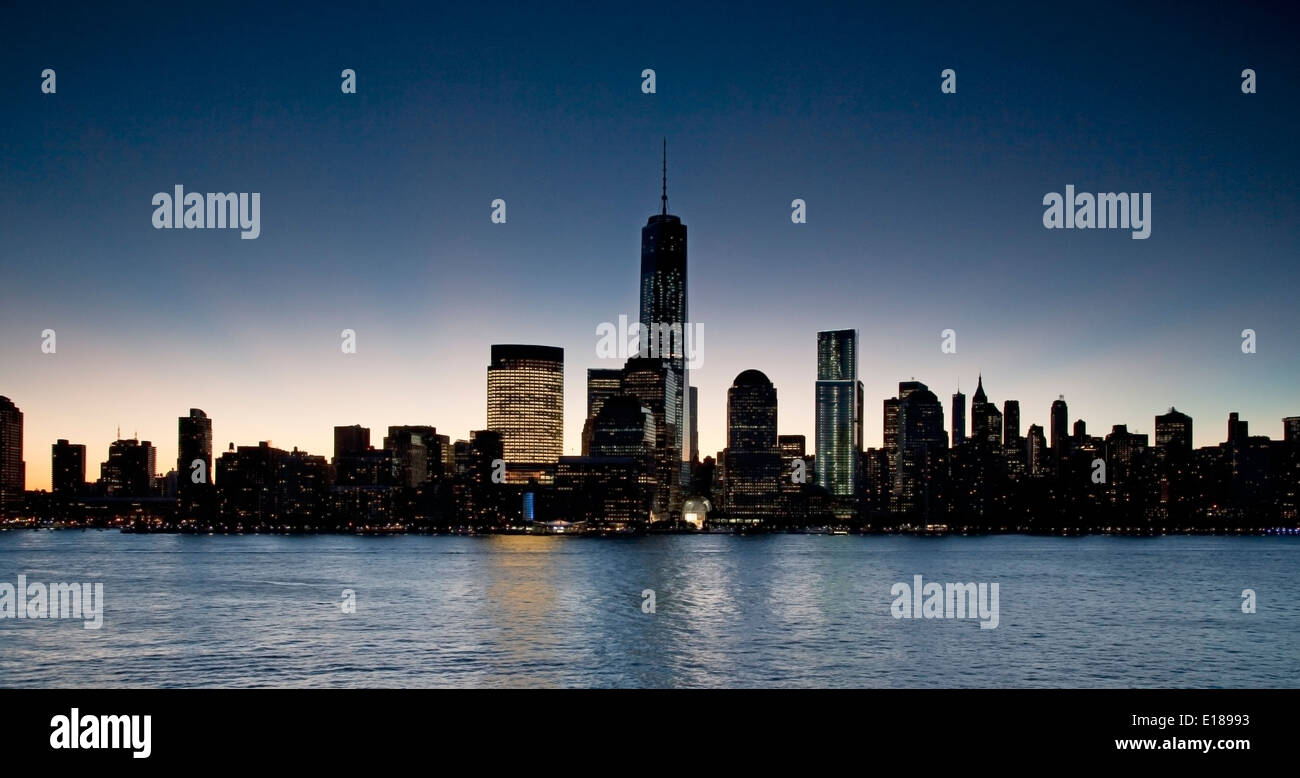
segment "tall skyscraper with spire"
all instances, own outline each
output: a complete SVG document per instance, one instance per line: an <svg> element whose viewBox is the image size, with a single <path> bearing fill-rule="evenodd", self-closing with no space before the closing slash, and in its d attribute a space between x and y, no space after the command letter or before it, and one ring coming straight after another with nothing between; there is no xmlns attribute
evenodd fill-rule
<svg viewBox="0 0 1300 778"><path fill-rule="evenodd" d="M667 208L666 138L663 153L661 212L650 217L642 230L639 317L641 326L642 352L667 360L669 367L675 375L671 415L680 421L675 426L671 444L680 454L680 482L685 483L689 478L691 432L687 428L690 417L685 344L688 329L687 280L687 228L678 216L669 214ZM655 343L656 351L647 351L651 342ZM673 505L671 510L675 513L679 506Z"/></svg>

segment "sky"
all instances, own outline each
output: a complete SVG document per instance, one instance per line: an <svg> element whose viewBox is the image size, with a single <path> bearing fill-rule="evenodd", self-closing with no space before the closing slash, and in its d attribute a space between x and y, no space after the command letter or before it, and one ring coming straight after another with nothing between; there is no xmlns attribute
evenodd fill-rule
<svg viewBox="0 0 1300 778"><path fill-rule="evenodd" d="M197 406L213 417L214 448L270 442L331 455L333 425L364 424L377 445L390 424L432 424L455 440L485 426L486 369L492 343L535 343L565 348L565 453L579 453L587 368L620 366L596 356L597 326L636 316L641 226L659 209L661 139L668 138L668 208L688 225L690 312L705 334L698 386L701 455L725 447L726 388L743 369L761 369L777 385L779 433L813 436L816 331L858 328L867 446L881 445L881 405L904 379L922 380L944 400L960 386L969 397L981 372L990 401L1020 400L1023 429L1046 422L1058 394L1095 435L1118 423L1143 433L1172 405L1194 417L1196 446L1224 441L1228 412L1239 411L1254 433L1280 437L1282 416L1300 415L1298 118L1300 75L1293 11L1240 3L1222 8L1028 5L1001 10L939 3L912 8L754 3L744 9L670 3L617 7L514 3L277 9L236 2L174 9L0 6L0 391L24 411L28 489L49 487L51 443L62 437L87 445L91 481L118 431L156 444L160 471L175 466L177 418ZM1082 192L1151 192L1151 237L1134 241L1127 230L1045 230L1043 196L1069 185ZM154 229L152 195L180 185L193 192L260 192L260 237L242 241L237 230ZM1242 69L1255 69L1257 93L1242 94ZM956 354L940 352L942 330L956 331ZM792 199L806 201L807 223L791 222ZM342 69L356 71L356 94L340 90ZM940 91L943 69L956 71L956 94ZM356 331L356 354L341 351L342 329ZM56 70L56 93L41 92L43 69ZM490 220L495 198L506 200L506 224ZM655 69L656 93L642 93L643 69ZM1245 328L1256 331L1256 354L1241 352ZM56 353L42 353L44 329L56 331Z"/></svg>

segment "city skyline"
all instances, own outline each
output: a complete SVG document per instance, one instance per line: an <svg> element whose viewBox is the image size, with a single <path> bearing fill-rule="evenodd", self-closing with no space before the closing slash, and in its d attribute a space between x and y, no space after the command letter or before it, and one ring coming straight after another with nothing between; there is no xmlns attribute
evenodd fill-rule
<svg viewBox="0 0 1300 778"><path fill-rule="evenodd" d="M354 430L365 433L363 443L353 447L360 452L369 447L374 450L389 448L387 444L375 445L370 436L372 430L414 429L439 430L439 435L457 442L471 442L474 433L482 431L504 432L490 429L486 422L463 436L450 434L437 424L411 426L411 420L390 422L379 426L356 423L348 425L330 424L327 435L334 441L328 446L309 448L292 441L284 443L265 436L244 441L229 441L225 446L217 445L212 429L215 419L201 408L189 408L186 415L178 417L179 432L174 428L171 434L148 439L134 431L130 437L122 436L121 432L106 445L104 459L98 459L94 448L74 437L47 441L42 444L41 457L52 473L55 469L52 457L67 456L68 446L81 450L76 456L85 472L87 485L99 480L92 476L97 462L107 464L113 459L114 443L136 443L150 448L149 459L159 463L175 461L178 465L166 469L156 468L156 476L167 476L169 471L181 475L186 473L179 468L184 454L169 458L165 454L165 445L159 446L158 441L174 440L171 450L178 451L180 438L206 435L207 455L204 459L206 472L214 473L212 462L216 455L236 447L254 447L265 444L328 457L338 456L340 430ZM1266 421L1238 411L1228 411L1217 425L1203 421L1197 426L1194 416L1172 405L1152 414L1150 429L1131 422L1119 422L1109 425L1096 425L1085 417L1068 411L1063 437L1077 436L1077 424L1082 421L1089 434L1106 433L1120 427L1130 434L1148 437L1150 447L1158 448L1173 444L1190 450L1215 447L1231 441L1236 436L1246 437L1239 429L1242 424L1251 430L1250 435L1281 441L1295 437L1300 429L1300 414L1292 413L1275 420L1281 429L1275 434L1263 426ZM983 403L992 415L989 427L997 432L997 446L1010 439L1007 435L1008 425L997 401L987 400L983 391L981 374L977 383L976 394L968 396L956 391L947 401L955 403L959 397L963 400L963 439L975 437L975 425L980 417L972 408ZM944 397L935 395L925 384L914 379L897 382L905 400L908 388L924 390L938 410L941 438L935 441L947 448L957 426L951 413L955 405L945 405ZM6 402L0 409L8 408L8 413L17 413L21 418L16 430L24 440L21 468L25 474L27 491L52 491L52 483L43 487L33 485L31 481L33 461L27 453L33 445L26 431L26 424L30 417L18 403L11 398L0 395ZM739 383L752 382L755 376L774 392L779 391L758 368L749 368L737 375L726 393L728 409L724 417L728 438L736 432L730 421L732 398ZM890 450L898 441L891 442L884 433L889 403L899 401L899 397L885 397L876 405L887 408L880 414L881 432L879 445L869 445L865 442L860 450L853 449L859 455L870 450ZM1049 426L1030 422L1020 424L1020 434L1013 436L1025 442L1036 429L1050 451L1058 448L1053 437L1049 443L1047 436L1054 429ZM779 421L779 410L785 403L774 403L771 411L773 418L772 437L806 439L811 436L786 431ZM497 349L552 352L562 350L556 347L510 344L495 344ZM714 459L729 446L724 445L712 450L702 448L700 457ZM507 463L514 463L523 467L522 472L532 471L537 463L506 459ZM1019 400L1005 397L1002 401L1004 408L1010 406L1019 409ZM1178 431L1172 435L1161 428L1162 420ZM608 395L625 400L630 398L617 389ZM1059 397L1050 406L1053 412L1064 401ZM578 456L568 452L568 443L566 439L564 457ZM815 459L813 445L809 444L808 456ZM195 432L195 421L202 423L202 432ZM202 443L196 442L190 445L199 447L190 451L202 451ZM868 398L863 407L871 408L872 404ZM1212 441L1204 444L1195 441L1205 439Z"/></svg>
<svg viewBox="0 0 1300 778"><path fill-rule="evenodd" d="M1289 416L1300 367L1291 339L1300 325L1290 294L1298 282L1294 147L1285 141L1296 118L1293 47L1263 45L1285 31L1247 13L1215 19L1125 9L1126 30L1089 18L1054 36L955 7L946 30L934 31L922 11L809 8L792 25L713 9L687 9L690 31L647 24L641 11L622 9L573 25L532 8L488 20L453 8L422 26L365 10L301 19L276 9L234 49L176 19L141 29L131 12L79 20L72 36L41 9L18 9L29 34L2 48L8 151L0 160L0 226L5 303L0 309L0 389L26 412L27 488L49 488L48 446L60 438L86 445L93 463L121 430L155 442L160 463L177 459L171 418L195 406L212 416L215 450L267 439L327 453L331 424L430 424L456 439L486 426L481 370L491 344L532 342L565 348L563 454L580 454L588 368L620 367L595 357L597 325L637 316L637 228L660 207L660 143L669 137L673 207L691 227L690 310L707 333L704 363L690 375L699 392L699 452L710 456L726 444L726 390L744 369L762 370L782 396L778 431L815 439L811 333L840 327L859 330L859 374L865 386L864 447L882 446L880 403L905 376L924 380L942 398L987 373L994 397L1021 401L1021 428L1051 427L1046 408L1061 393L1091 428L1154 431L1147 421L1173 405L1199 420L1236 410L1272 437L1274 420ZM1152 235L1136 242L1123 232L1044 230L1042 196L1065 188L1152 191ZM256 241L225 231L153 230L151 195L173 188L262 192L262 226ZM59 70L58 94L41 94L36 74L46 65ZM1242 95L1238 75L1245 66L1260 72L1259 93ZM1218 443L1217 423L1195 425L1196 447ZM358 93L339 93L338 71L357 68ZM193 56L159 72L180 38ZM939 71L953 66L959 91L941 94ZM492 224L489 203L506 199L509 222ZM807 200L807 224L790 222L792 199ZM356 354L339 353L341 330L357 332ZM1240 332L1258 332L1258 353L1242 354ZM657 92L640 91L644 67L657 68ZM45 328L58 332L57 354L40 351ZM940 352L942 330L956 331L956 354ZM1144 20L1169 31L1156 42L1139 32ZM577 52L563 65L546 56L561 44ZM1111 55L1098 62L1091 40L1105 36ZM132 57L111 51L114 38L133 40Z"/></svg>
<svg viewBox="0 0 1300 778"><path fill-rule="evenodd" d="M67 440L86 447L86 461L88 466L94 462L96 450L110 450L113 443L127 440L160 441L161 445L154 443L159 462L179 461L180 453L173 434L165 434L150 436L141 434L138 426L133 427L130 438L122 434L122 425L118 424L114 437L104 439L102 448L89 441L98 440L93 436L60 435L56 440ZM25 463L26 488L33 491L50 490L53 484L53 466L43 450L55 441L37 443L28 431L24 436L23 454ZM880 403L873 403L868 393L863 406L862 428L862 450L888 447L888 442L883 432L885 417L878 412L873 427L872 408L881 408ZM1058 429L1052 420L1053 411L1063 398L1069 400L1068 395L1059 394L1050 402L1049 411L1039 416L1031 411L1021 422L1018 417L1020 399L1007 397L1000 402L1015 404L1018 426L1021 431L1037 426L1051 434ZM1109 429L1117 424L1126 426L1129 432L1150 434L1154 443L1156 420L1163 414L1159 411L1149 414L1153 421L1149 428L1139 421L1123 420L1100 424L1073 410L1065 420L1065 432L1079 419L1097 425L1091 429ZM580 425L576 439L571 439L570 432L575 425L568 412L574 400L570 398L560 409L563 416L563 438L562 455L573 456L581 453L583 427ZM494 355L486 360L489 378L496 359L495 354L498 349L544 350L558 355L561 377L565 374L564 366L567 361L564 356L565 346L543 346L490 344L489 349ZM786 421L778 419L778 430L782 436L793 435L805 436L812 443L816 438L816 404L815 399L804 415L814 418L805 431L802 427L793 427ZM1192 440L1193 447L1198 448L1217 445L1227 439L1227 435L1219 436L1213 425L1203 424L1195 428ZM575 379L582 382L582 391L577 399L584 404L584 412L580 417L579 424L585 426L589 417L587 371L583 370L577 376L571 375L562 378L564 384L560 389L561 396L566 393L567 384ZM723 438L717 446L701 445L699 449L701 459L707 456L712 457L724 449L727 431L726 398L731 389L730 384L724 392L722 413L719 422L723 429ZM461 434L450 432L451 428L439 425L435 419L429 426L436 427L453 440L468 440L474 430L491 429L485 407L484 418ZM970 416L972 398L955 389L952 398L954 402L959 395L964 401L962 422L970 421L963 431L966 438L971 435L975 422ZM281 439L274 435L257 434L248 439L230 439L225 445L255 445L262 442L276 443ZM353 422L360 426L372 429L385 429L396 424L427 423L431 420L413 421L385 418L381 422L373 423ZM212 450L217 453L226 449L217 442L225 438L212 430L214 414L204 418L212 441ZM331 445L309 445L294 440L288 446L308 452L325 452L333 450ZM854 344L860 344L860 333L854 330L816 332L817 338L842 332L851 333ZM1247 406L1231 406L1235 409L1227 412L1235 416L1239 414L1246 421L1257 418L1255 414L1240 409ZM951 416L945 414L944 431L951 438L955 425ZM1282 440L1285 429L1275 435L1257 426L1254 431L1276 440ZM1296 416L1294 409L1290 409L1277 419L1278 424L1285 428L1285 420ZM1199 407L1204 404L1193 402L1185 404L1165 404L1165 411L1173 410L1178 405L1185 407ZM622 368L592 367L598 373L619 373ZM996 402L991 404L998 415L997 424L1000 428L1004 423ZM314 441L328 440L330 432L311 437ZM981 388L983 372L978 372L976 385ZM34 447L41 447L40 456L31 457ZM33 483L33 474L44 475L44 479ZM609 365L614 360L596 360L601 365ZM743 368L742 372L763 370L757 367ZM152 422L146 429L157 430L156 422ZM26 414L26 423L31 424L31 414ZM850 360L855 363L859 360L856 353ZM220 431L221 425L218 420L215 431ZM810 371L815 376L817 372L815 365ZM190 412L204 412L191 407ZM490 406L490 399L485 401L485 406ZM888 401L888 396L877 399ZM815 386L816 380L807 382ZM208 471L213 472L209 462ZM851 466L856 470L857 462ZM159 475L167 474L165 469Z"/></svg>

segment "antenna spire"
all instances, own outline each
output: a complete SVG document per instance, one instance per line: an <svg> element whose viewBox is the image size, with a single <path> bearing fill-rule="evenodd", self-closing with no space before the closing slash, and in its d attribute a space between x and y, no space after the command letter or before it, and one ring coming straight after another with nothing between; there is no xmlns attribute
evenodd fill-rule
<svg viewBox="0 0 1300 778"><path fill-rule="evenodd" d="M661 198L662 204L662 214L667 216L667 200L666 189L667 185L666 162L666 135L663 139L663 186Z"/></svg>

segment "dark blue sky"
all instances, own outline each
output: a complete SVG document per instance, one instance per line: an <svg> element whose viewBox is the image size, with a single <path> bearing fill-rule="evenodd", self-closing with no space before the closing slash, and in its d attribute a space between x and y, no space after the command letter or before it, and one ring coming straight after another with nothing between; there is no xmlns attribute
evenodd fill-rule
<svg viewBox="0 0 1300 778"><path fill-rule="evenodd" d="M1239 410L1257 433L1279 436L1281 416L1300 413L1296 119L1300 81L1295 12L1263 6L1028 5L1003 11L964 5L897 8L659 3L618 8L537 4L266 10L257 5L0 8L0 302L0 390L27 412L29 488L47 483L49 444L58 436L87 443L96 462L119 425L158 443L160 464L175 458L175 417L194 405L212 414L219 446L263 440L328 453L332 424L433 423L456 438L484 425L485 368L492 342L537 342L566 348L566 450L578 449L586 368L615 366L595 358L596 325L635 313L640 228L659 205L659 142L669 137L669 207L690 226L691 316L705 328L704 366L692 376L701 393L701 449L708 455L725 445L725 389L744 368L762 369L778 386L781 432L812 434L815 331L859 327L868 444L880 445L880 402L913 375L943 396L983 375L991 400L1020 399L1024 424L1043 423L1058 393L1097 435L1117 422L1150 433L1153 416L1173 404L1195 417L1198 446L1223 440L1228 410ZM261 238L244 242L233 230L153 230L151 196L179 184L191 191L261 192ZM1152 192L1152 236L1143 242L1120 230L1044 230L1042 197L1070 184L1085 192ZM341 329L358 331L358 354L339 353ZM808 224L790 223L790 200L808 201ZM957 355L939 353L939 332L957 330ZM1241 329L1257 330L1258 354L1241 354ZM508 224L491 224L489 202L506 199ZM957 95L940 94L942 69L957 70ZM340 93L341 69L357 71L358 94ZM1240 71L1257 70L1258 94L1242 95ZM58 354L39 352L43 328L58 332ZM57 94L40 93L40 71L57 70ZM657 70L657 94L641 93L642 69Z"/></svg>

